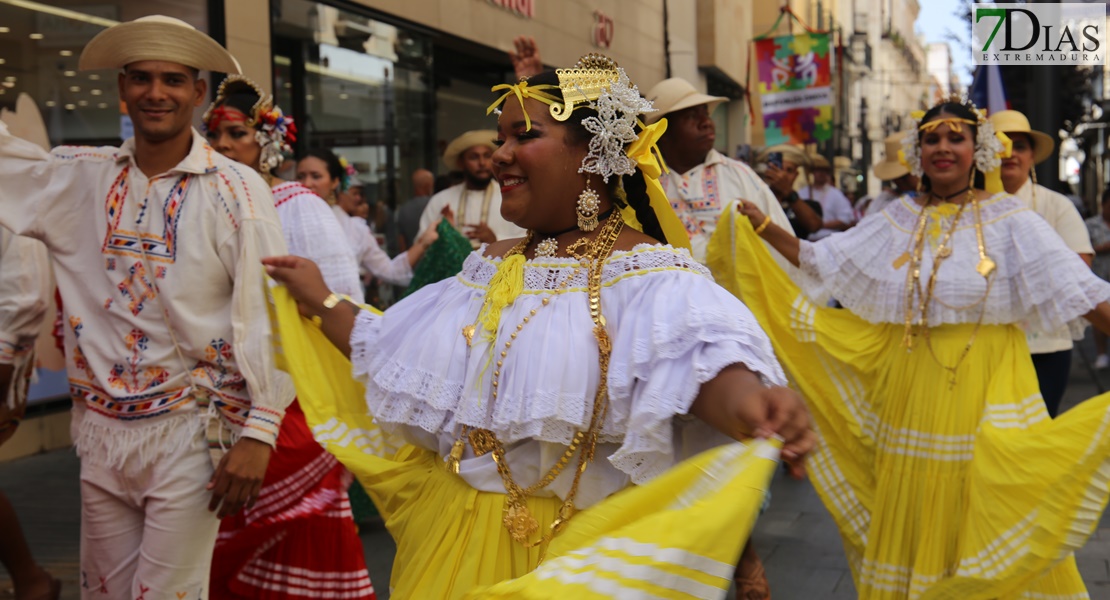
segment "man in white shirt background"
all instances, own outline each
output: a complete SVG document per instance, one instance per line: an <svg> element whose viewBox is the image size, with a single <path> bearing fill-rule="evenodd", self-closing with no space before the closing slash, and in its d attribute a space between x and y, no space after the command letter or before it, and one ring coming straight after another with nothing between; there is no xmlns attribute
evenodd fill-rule
<svg viewBox="0 0 1110 600"><path fill-rule="evenodd" d="M817 201L822 207L823 228L809 236L809 240L816 241L838 232L849 228L855 223L855 214L851 203L845 195L836 187L832 179L831 165L825 157L818 154L811 154L809 158L811 163L811 184L798 190L798 194L804 199L811 199Z"/></svg>
<svg viewBox="0 0 1110 600"><path fill-rule="evenodd" d="M898 132L887 137L884 142L884 154L883 159L872 167L873 174L884 183L884 189L874 198L865 205L860 202L860 211L863 216L879 213L900 197L907 194L916 196L918 184L918 178L912 174L906 166L899 161L898 153L901 149L901 141L908 132Z"/></svg>
<svg viewBox="0 0 1110 600"><path fill-rule="evenodd" d="M433 226L441 216L453 221L456 228L469 239L475 248L485 243L524 236L527 232L501 217L501 201L500 184L493 178L492 155L497 132L490 130L473 130L465 133L454 139L446 148L443 159L447 169L464 172L464 182L446 189L431 197L421 216L418 237L429 227Z"/></svg>

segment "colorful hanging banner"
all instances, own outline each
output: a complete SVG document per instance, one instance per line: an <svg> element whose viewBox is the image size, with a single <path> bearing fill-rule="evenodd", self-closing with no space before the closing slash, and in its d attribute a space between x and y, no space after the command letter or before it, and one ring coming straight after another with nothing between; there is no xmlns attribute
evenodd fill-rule
<svg viewBox="0 0 1110 600"><path fill-rule="evenodd" d="M832 131L832 93L830 71L829 34L825 33L808 33L799 35L789 35L759 40L755 43L759 77L758 90L762 106L766 145L785 143L806 144L830 139Z"/></svg>

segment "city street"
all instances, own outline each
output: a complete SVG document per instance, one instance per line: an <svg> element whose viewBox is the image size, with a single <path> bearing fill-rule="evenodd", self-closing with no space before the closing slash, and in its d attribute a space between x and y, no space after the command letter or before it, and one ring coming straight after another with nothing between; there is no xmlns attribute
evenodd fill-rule
<svg viewBox="0 0 1110 600"><path fill-rule="evenodd" d="M789 480L780 474L773 485L773 503L757 524L754 540L768 572L774 597L778 600L855 599L855 591L835 526L809 483ZM72 451L62 450L0 464L0 486L10 497L18 512L36 557L49 570L64 581L62 600L79 599L79 509L78 462ZM1110 518L1104 516L1099 529L1078 555L1078 564L1093 600L1110 600ZM366 560L380 600L386 600L394 545L381 524L366 524L362 531ZM1065 408L1099 392L1076 353L1072 369L1071 382L1064 403ZM5 574L0 574L0 599L13 597ZM1110 371L1101 371L1103 384L1110 386ZM1083 345L1087 355L1093 357L1093 348L1089 340Z"/></svg>

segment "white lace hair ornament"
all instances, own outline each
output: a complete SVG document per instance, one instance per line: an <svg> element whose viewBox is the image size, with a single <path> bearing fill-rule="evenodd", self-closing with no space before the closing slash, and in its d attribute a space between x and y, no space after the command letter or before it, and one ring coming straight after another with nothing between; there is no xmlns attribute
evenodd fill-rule
<svg viewBox="0 0 1110 600"><path fill-rule="evenodd" d="M910 116L920 125L903 136L901 147L898 160L919 178L924 174L922 163L919 139L920 132L931 132L942 124L948 124L950 128L957 132L962 131L962 124L975 126L977 130L973 157L976 169L984 174L999 168L1002 156L1008 156L1010 149L1010 140L1002 134L997 133L987 117L986 111L978 108L967 97L950 97L937 104L957 103L969 108L977 117L977 121L951 116L935 118L925 123L920 122L926 111L913 111Z"/></svg>
<svg viewBox="0 0 1110 600"><path fill-rule="evenodd" d="M635 129L638 123L638 115L655 111L651 102L641 96L636 86L631 83L625 71L610 58L597 54L588 54L580 59L572 69L556 69L562 99L545 91L557 87L545 84L531 86L526 79L514 84L504 84L493 87L493 91L508 90L487 109L487 114L494 112L511 95L516 95L523 109L525 97L549 104L551 117L559 121L566 121L575 109L584 106L598 112L582 120L583 127L593 135L589 143L589 150L577 172L599 174L606 183L611 176L632 175L639 163L627 154L626 147L640 138ZM531 128L530 119L525 111L526 128Z"/></svg>

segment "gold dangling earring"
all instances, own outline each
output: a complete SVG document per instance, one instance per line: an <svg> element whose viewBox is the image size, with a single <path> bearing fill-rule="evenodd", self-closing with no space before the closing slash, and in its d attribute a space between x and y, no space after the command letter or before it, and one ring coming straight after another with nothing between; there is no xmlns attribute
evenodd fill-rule
<svg viewBox="0 0 1110 600"><path fill-rule="evenodd" d="M577 223L579 228L583 231L590 232L596 229L599 223L598 218L600 204L599 201L599 195L591 188L589 175L587 176L586 187L579 195L577 203Z"/></svg>

